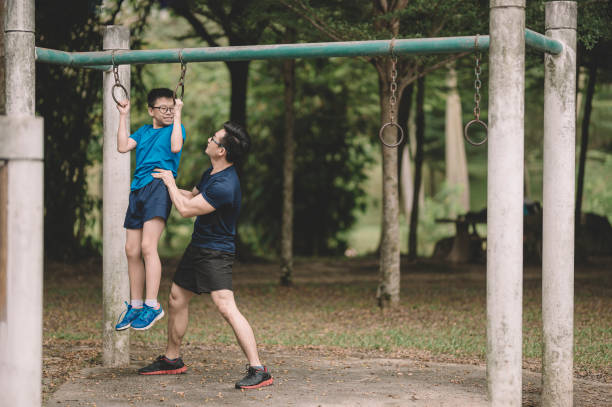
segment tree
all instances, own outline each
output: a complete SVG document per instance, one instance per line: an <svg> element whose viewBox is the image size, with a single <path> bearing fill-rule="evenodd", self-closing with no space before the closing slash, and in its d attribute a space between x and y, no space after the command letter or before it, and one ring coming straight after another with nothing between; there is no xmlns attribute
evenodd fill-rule
<svg viewBox="0 0 612 407"><path fill-rule="evenodd" d="M229 46L253 45L258 43L261 36L268 23L266 9L266 2L251 0L173 0L166 3L176 14L183 17L193 27L194 35L198 36L212 47L220 47L220 38L226 38ZM230 73L232 90L231 97L230 120L246 125L247 121L246 102L249 68L251 61L224 61ZM216 29L211 29L209 22L214 22Z"/></svg>
<svg viewBox="0 0 612 407"><path fill-rule="evenodd" d="M295 116L294 102L295 96L295 60L284 60L283 65L284 95L284 140L283 163L283 194L281 236L281 276L280 283L284 286L289 286L292 284L293 262L293 216L294 176L295 142L294 138ZM292 43L295 41L295 29L288 27L285 30L285 42Z"/></svg>
<svg viewBox="0 0 612 407"><path fill-rule="evenodd" d="M432 37L447 34L458 35L462 32L482 28L488 11L486 7L474 7L473 3L465 1L452 2L439 2L399 0L390 2L383 0L376 0L368 4L346 4L340 1L283 0L283 4L308 21L319 31L333 40L361 40L365 38L406 38L418 36ZM383 222L380 255L380 280L377 295L381 307L394 306L399 303L399 268L400 264L399 232L398 161L397 149L383 146L381 152L383 160ZM438 58L412 58L401 59L397 65L397 90L396 99L401 100L404 89L415 80L461 56L454 55L450 57ZM398 120L396 111L391 110L391 91L392 73L391 58L386 57L366 58L374 67L378 75L380 112L381 123Z"/></svg>
<svg viewBox="0 0 612 407"><path fill-rule="evenodd" d="M36 71L36 113L44 118L44 168L45 172L44 199L45 205L44 234L46 257L54 259L68 259L91 253L92 248L84 236L88 213L96 203L87 193L86 168L91 162L90 150L97 144L96 134L101 130L100 117L100 94L102 86L102 74L98 71L51 65L38 65ZM69 51L93 51L98 49L100 42L98 18L95 7L101 2L73 0L61 7L51 2L36 1L36 40L37 46Z"/></svg>

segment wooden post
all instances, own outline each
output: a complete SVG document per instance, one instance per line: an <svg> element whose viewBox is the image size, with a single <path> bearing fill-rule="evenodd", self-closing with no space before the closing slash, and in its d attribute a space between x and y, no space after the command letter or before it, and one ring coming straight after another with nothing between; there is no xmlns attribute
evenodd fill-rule
<svg viewBox="0 0 612 407"><path fill-rule="evenodd" d="M118 332L114 329L118 317L125 308L123 301L129 300L129 281L127 269L127 259L125 253L125 238L126 234L123 223L130 193L130 155L117 152L117 132L119 120L119 113L111 94L114 78L112 70L103 73L103 118L104 134L103 157L103 365L110 367L127 366L129 362L129 330ZM107 26L104 32L103 46L104 50L121 49L129 49L129 28L121 26ZM130 92L130 65L119 66L119 72L122 85ZM117 92L117 97L124 96Z"/></svg>

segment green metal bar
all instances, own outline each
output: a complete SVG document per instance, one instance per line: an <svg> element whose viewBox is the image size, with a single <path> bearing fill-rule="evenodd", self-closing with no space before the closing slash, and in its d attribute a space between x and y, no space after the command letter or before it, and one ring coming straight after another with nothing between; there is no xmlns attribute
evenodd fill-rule
<svg viewBox="0 0 612 407"><path fill-rule="evenodd" d="M563 48L563 44L558 41L529 29L526 29L525 37L525 41L526 45L538 51L551 53L552 54L558 54L562 52Z"/></svg>
<svg viewBox="0 0 612 407"><path fill-rule="evenodd" d="M131 64L174 63L180 62L179 53L185 62L237 61L244 60L314 58L370 56L385 56L390 54L392 40L366 41L287 44L197 48L154 50L136 50L109 52L66 52L36 47L36 61L55 64L103 69L114 63L118 65ZM489 36L479 36L476 45L476 36L412 39L399 39L394 41L393 52L398 55L410 55L441 54L489 50ZM527 30L526 35L526 42L539 50L557 53L563 48L561 44L540 34Z"/></svg>

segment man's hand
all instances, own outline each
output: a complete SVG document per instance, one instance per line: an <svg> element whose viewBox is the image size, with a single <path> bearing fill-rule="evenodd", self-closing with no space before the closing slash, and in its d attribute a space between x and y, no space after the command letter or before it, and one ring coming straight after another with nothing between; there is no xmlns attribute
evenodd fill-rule
<svg viewBox="0 0 612 407"><path fill-rule="evenodd" d="M121 100L117 106L118 112L119 110L120 115L124 116L129 114L130 108L130 101L128 100Z"/></svg>
<svg viewBox="0 0 612 407"><path fill-rule="evenodd" d="M172 171L163 169L161 169L157 168L153 170L156 171L150 174L155 178L162 179L162 180L167 187L174 186L176 185L174 177Z"/></svg>

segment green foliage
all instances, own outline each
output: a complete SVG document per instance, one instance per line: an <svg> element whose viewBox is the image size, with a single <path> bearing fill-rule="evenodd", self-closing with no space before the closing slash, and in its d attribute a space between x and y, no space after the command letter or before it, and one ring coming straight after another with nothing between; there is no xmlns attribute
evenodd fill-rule
<svg viewBox="0 0 612 407"><path fill-rule="evenodd" d="M612 189L609 187L612 183L612 154L593 150L588 152L584 194L585 199L583 207L583 212L592 212L598 214L607 215L609 220L612 222ZM588 176L593 174L600 174L603 176Z"/></svg>
<svg viewBox="0 0 612 407"><path fill-rule="evenodd" d="M87 214L99 203L86 192L87 180L86 168L92 161L90 146L98 143L101 130L100 119L100 92L102 85L102 74L98 71L75 69L53 65L38 65L36 71L36 112L44 118L45 150L44 164L45 168L45 238L46 256L50 258L73 258L88 253L93 244L86 238ZM98 50L100 42L100 35L97 30L96 1L73 0L61 7L52 2L36 1L36 46L69 51Z"/></svg>
<svg viewBox="0 0 612 407"><path fill-rule="evenodd" d="M346 247L345 239L340 232L349 229L355 219L355 209L364 209L363 182L365 178L364 169L369 160L363 145L365 133L356 129L368 129L372 126L349 110L349 102L359 96L359 90L346 74L355 67L350 62L337 60L319 60L315 61L300 61L296 67L297 81L295 134L296 150L294 189L294 251L299 255L340 254ZM280 225L283 153L282 137L283 129L282 86L274 79L280 75L278 62L267 62L255 66L254 80L261 81L253 91L250 113L252 123L251 130L254 142L251 156L244 168L251 181L243 185L244 207L241 218L243 227L251 232L242 236L261 254L276 249L280 239Z"/></svg>

